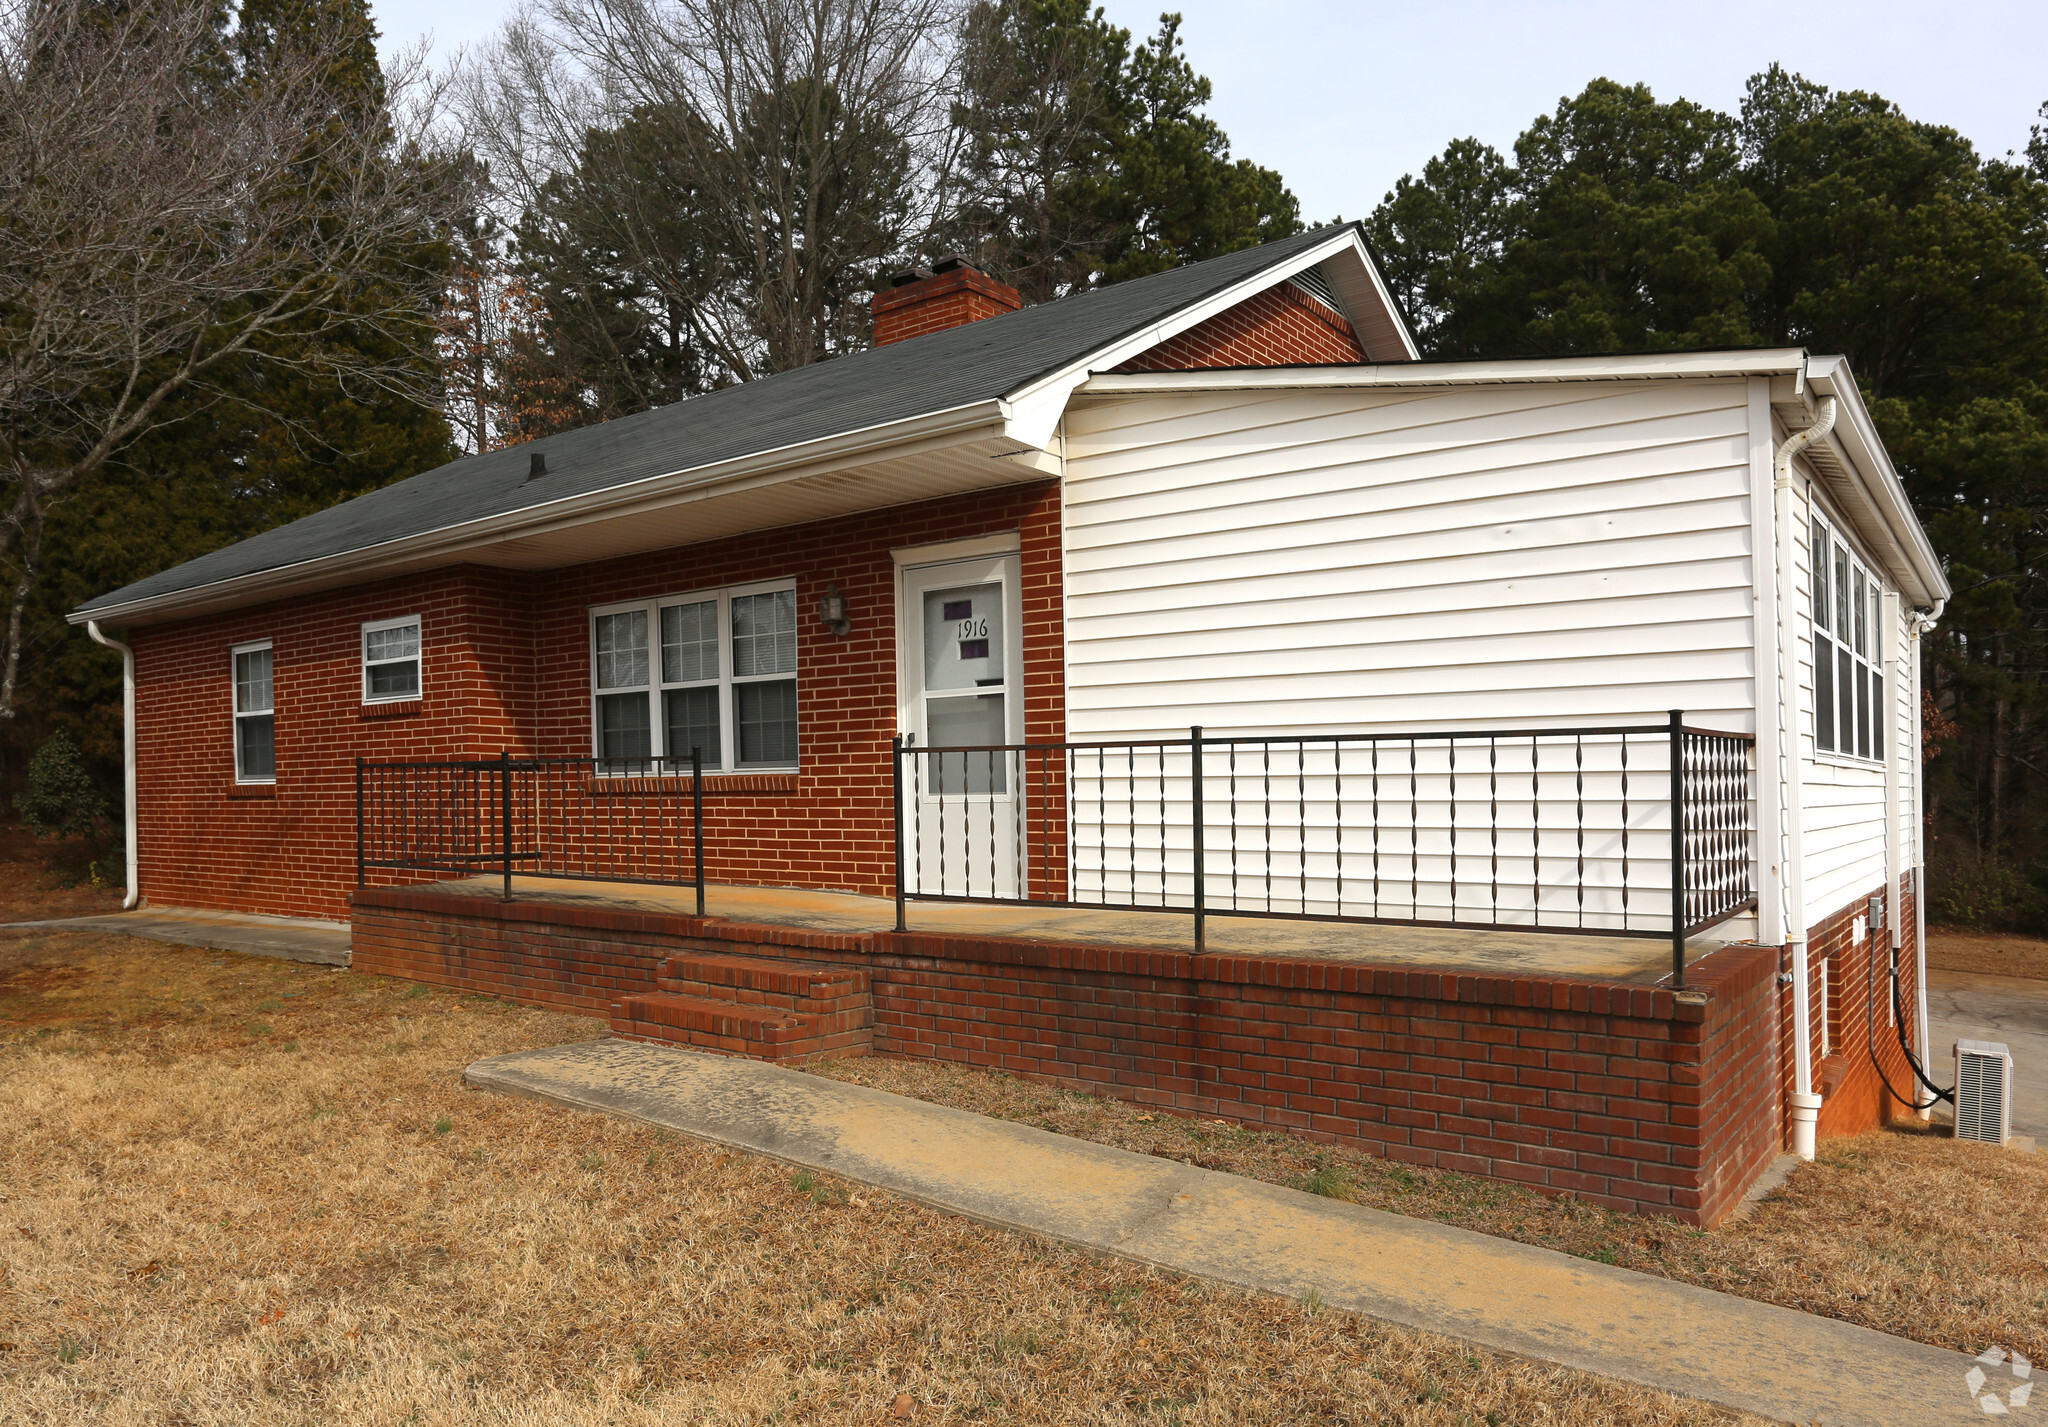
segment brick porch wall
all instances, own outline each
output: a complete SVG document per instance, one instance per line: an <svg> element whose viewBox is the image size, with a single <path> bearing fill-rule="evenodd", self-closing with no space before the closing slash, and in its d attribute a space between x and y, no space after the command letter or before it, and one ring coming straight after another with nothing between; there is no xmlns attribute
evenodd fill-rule
<svg viewBox="0 0 2048 1427"><path fill-rule="evenodd" d="M1009 531L1020 533L1026 737L1037 741L1064 738L1060 509L1057 483L1037 482L539 574L467 568L372 584L131 632L137 663L141 888L151 903L300 916L345 918L355 876L354 760L426 760L514 755L587 756L592 752L588 607L792 576L798 591L799 773L707 778L708 875L717 880L885 892L894 878L888 743L898 726L894 549ZM274 786L234 784L229 647L266 638L274 644L277 776ZM411 614L422 616L423 698L409 703L365 706L360 697L360 624ZM841 640L815 619L816 601L832 581L846 594L855 630ZM383 883L426 879L380 872Z"/></svg>
<svg viewBox="0 0 2048 1427"><path fill-rule="evenodd" d="M602 1015L621 994L651 989L656 961L682 950L810 958L863 966L873 982L877 1052L987 1066L1148 1104L1362 1146L1393 1159L1501 1178L1622 1208L1711 1223L1727 1212L1778 1146L1771 1077L1776 949L1731 946L1696 964L1697 992L1390 970L1355 965L896 933L828 934L620 910L373 888L354 899L355 968Z"/></svg>

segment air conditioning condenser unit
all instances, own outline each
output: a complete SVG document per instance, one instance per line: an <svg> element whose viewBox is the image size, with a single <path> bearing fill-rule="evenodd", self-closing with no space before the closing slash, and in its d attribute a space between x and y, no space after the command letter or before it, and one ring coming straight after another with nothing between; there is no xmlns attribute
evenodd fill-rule
<svg viewBox="0 0 2048 1427"><path fill-rule="evenodd" d="M1954 1044L1955 1070L1955 1138L2004 1145L2010 1137L2010 1108L2014 1061L2006 1044L1961 1039Z"/></svg>

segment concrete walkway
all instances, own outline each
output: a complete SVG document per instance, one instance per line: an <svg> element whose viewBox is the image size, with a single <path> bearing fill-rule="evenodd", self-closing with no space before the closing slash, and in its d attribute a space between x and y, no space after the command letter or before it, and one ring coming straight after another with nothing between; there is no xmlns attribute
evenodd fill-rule
<svg viewBox="0 0 2048 1427"><path fill-rule="evenodd" d="M2048 1144L2048 981L1929 969L1930 1079L1945 1086L1954 1079L1953 1044L1961 1038L2007 1043L2014 1058L2014 1089L2011 1116L2013 1132Z"/></svg>
<svg viewBox="0 0 2048 1427"><path fill-rule="evenodd" d="M82 931L119 933L190 946L345 967L351 958L349 924L308 919L171 908L149 908L126 912L65 919L0 924L0 931Z"/></svg>
<svg viewBox="0 0 2048 1427"><path fill-rule="evenodd" d="M752 1061L616 1041L596 1041L490 1058L468 1067L470 1085L634 1118L876 1187L961 1215L1214 1280L1301 1298L1314 1293L1332 1307L1786 1421L1901 1427L1983 1420L1965 1381L1970 1358L1884 1334L1422 1220L1409 1219Z"/></svg>

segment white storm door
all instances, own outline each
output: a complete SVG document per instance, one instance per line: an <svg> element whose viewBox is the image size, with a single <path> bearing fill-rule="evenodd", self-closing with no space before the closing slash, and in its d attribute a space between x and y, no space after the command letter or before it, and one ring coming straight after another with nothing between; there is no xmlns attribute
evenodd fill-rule
<svg viewBox="0 0 2048 1427"><path fill-rule="evenodd" d="M1023 742L1022 674L1018 557L1007 555L905 569L901 578L906 745L917 752L905 760L906 877L910 891L931 895L1013 899L1022 883L1016 790L1023 760L999 746Z"/></svg>

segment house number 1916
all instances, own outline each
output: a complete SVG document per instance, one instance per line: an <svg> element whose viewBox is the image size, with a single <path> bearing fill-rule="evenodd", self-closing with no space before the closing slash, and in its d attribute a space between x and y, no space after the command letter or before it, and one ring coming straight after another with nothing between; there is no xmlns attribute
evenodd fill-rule
<svg viewBox="0 0 2048 1427"><path fill-rule="evenodd" d="M958 622L958 637L962 639L985 638L989 635L989 622L987 617L976 619L971 618Z"/></svg>

